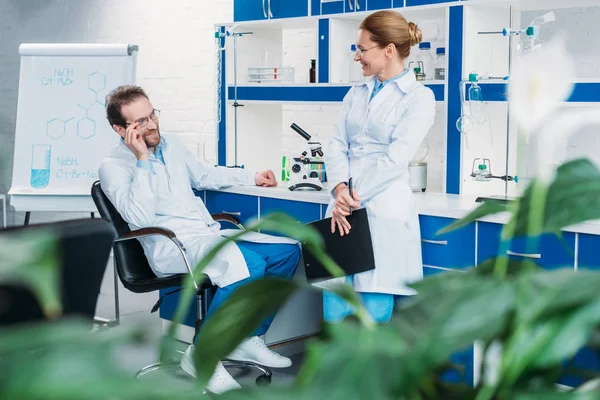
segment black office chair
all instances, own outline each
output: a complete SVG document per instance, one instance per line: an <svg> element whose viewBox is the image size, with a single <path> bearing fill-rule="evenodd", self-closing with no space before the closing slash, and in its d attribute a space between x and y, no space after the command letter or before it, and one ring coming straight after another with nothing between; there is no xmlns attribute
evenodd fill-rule
<svg viewBox="0 0 600 400"><path fill-rule="evenodd" d="M134 239L154 235L161 235L172 241L180 251L188 273L193 276L193 272L186 254L186 250L173 231L162 227L149 227L131 231L128 224L117 211L101 189L100 181L96 181L92 186L91 195L101 217L112 224L118 236L115 240L113 245L116 269L120 280L127 289L136 293L143 293L155 291L162 289L177 288L181 286L186 274L178 274L161 278L156 276L150 266L139 241ZM195 327L195 337L198 333L209 307L212 294L216 288L205 275L201 285L194 283L199 303ZM266 384L270 383L272 374L269 368L251 362L231 361L223 361L224 367L243 368L255 368L263 373L257 379L257 383ZM228 221L243 230L241 222L236 217L226 214L215 214L211 216L217 221ZM160 362L143 367L136 375L137 379L147 373L160 369L168 364ZM153 311L160 305L160 299Z"/></svg>
<svg viewBox="0 0 600 400"><path fill-rule="evenodd" d="M97 302L104 274L115 235L112 226L105 221L97 219L82 219L75 220L7 228L0 231L0 237L6 235L32 234L48 232L56 236L58 248L58 263L60 270L60 293L63 309L62 316L75 316L82 317L92 322L94 318ZM46 319L36 298L29 288L20 285L8 284L1 284L0 289L0 297L3 305L0 309L0 325L8 325L40 321Z"/></svg>

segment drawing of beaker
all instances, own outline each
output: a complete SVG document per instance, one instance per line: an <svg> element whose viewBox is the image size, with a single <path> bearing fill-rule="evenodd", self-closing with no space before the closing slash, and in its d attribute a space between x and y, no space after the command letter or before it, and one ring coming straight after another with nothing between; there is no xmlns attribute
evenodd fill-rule
<svg viewBox="0 0 600 400"><path fill-rule="evenodd" d="M44 188L48 185L50 176L51 145L32 145L32 155L31 170L30 183L31 187L37 189Z"/></svg>

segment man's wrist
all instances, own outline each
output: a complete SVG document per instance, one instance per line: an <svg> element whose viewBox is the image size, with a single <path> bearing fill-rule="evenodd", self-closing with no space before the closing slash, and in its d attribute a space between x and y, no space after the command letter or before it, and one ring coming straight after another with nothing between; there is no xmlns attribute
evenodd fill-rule
<svg viewBox="0 0 600 400"><path fill-rule="evenodd" d="M137 160L140 161L145 161L149 160L149 155L147 152L146 154L136 155Z"/></svg>

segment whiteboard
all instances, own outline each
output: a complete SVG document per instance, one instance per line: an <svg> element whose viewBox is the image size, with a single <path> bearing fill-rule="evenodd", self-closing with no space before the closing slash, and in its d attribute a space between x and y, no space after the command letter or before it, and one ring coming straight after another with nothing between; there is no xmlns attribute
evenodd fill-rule
<svg viewBox="0 0 600 400"><path fill-rule="evenodd" d="M125 44L22 44L19 49L21 57L17 114L11 190L11 204L19 211L80 211L83 203L94 212L94 207L89 197L92 183L98 179L98 167L111 148L118 143L119 137L107 122L104 103L106 94L118 86L135 82L137 47Z"/></svg>

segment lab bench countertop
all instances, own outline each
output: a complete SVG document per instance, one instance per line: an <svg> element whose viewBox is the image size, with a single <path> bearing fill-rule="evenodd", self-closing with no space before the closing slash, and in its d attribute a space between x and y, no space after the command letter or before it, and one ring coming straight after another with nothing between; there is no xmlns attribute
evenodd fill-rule
<svg viewBox="0 0 600 400"><path fill-rule="evenodd" d="M462 218L479 206L481 203L474 202L477 196L473 195L463 195L429 192L414 192L419 215L425 215L458 219ZM280 183L277 187L241 186L230 187L218 191L222 192L233 193L261 197L275 198L279 199L324 204L328 204L331 199L331 189L326 184L322 191L308 190L300 190L290 191L285 184ZM600 220L594 220L566 227L564 231L600 235ZM509 221L509 213L500 213L490 216L479 218L480 221L504 224Z"/></svg>

